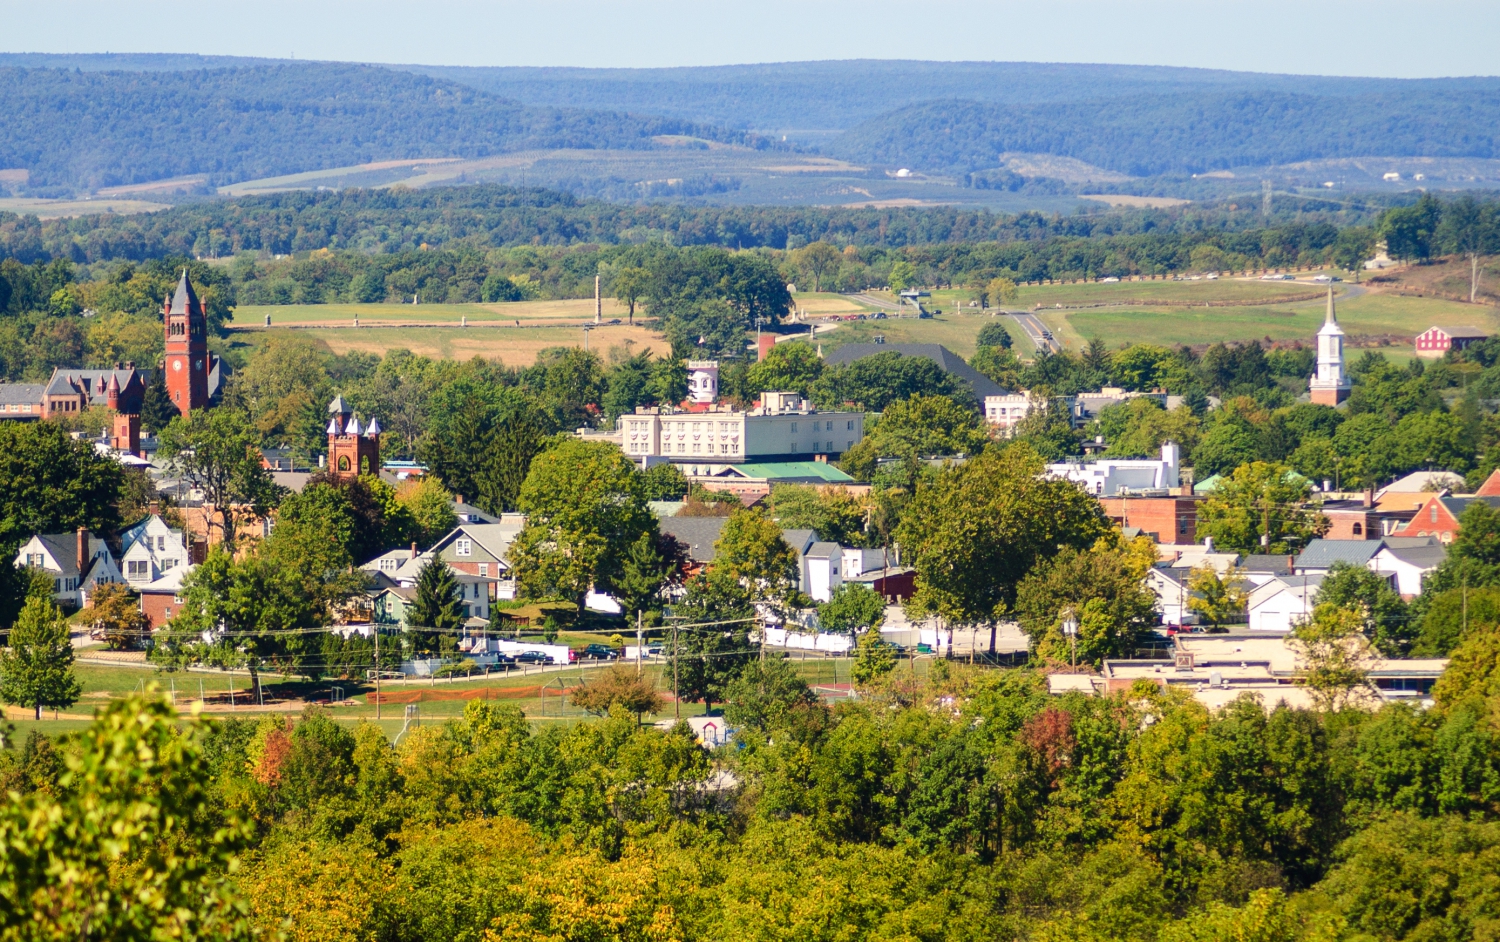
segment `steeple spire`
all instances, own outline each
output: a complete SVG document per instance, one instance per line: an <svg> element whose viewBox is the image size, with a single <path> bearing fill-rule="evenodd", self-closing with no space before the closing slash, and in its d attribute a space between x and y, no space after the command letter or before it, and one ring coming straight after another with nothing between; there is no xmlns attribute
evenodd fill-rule
<svg viewBox="0 0 1500 942"><path fill-rule="evenodd" d="M1328 287L1327 301L1325 321L1325 325L1337 325L1337 320L1335 306L1333 285L1330 283Z"/></svg>

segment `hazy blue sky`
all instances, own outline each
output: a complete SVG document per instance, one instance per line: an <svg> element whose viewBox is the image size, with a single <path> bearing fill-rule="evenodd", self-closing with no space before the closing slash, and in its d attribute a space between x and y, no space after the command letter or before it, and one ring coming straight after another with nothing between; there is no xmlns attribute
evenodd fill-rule
<svg viewBox="0 0 1500 942"><path fill-rule="evenodd" d="M0 0L0 52L172 52L462 65L672 66L837 58L890 58L1096 62L1173 65L1265 71L1402 77L1495 74L1500 35L1500 0L1218 0L1027 0L861 0L642 0L633 3L614 0L340 0L260 0L230 4L211 0Z"/></svg>

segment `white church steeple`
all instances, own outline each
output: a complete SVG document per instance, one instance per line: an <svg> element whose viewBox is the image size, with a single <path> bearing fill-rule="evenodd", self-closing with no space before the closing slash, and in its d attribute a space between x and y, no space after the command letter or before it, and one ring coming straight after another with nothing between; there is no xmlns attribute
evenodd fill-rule
<svg viewBox="0 0 1500 942"><path fill-rule="evenodd" d="M1310 387L1311 399L1313 403L1336 406L1349 396L1350 385L1344 366L1343 347L1344 333L1337 321L1333 289L1331 283L1328 290L1325 322L1318 332L1317 373L1311 378Z"/></svg>

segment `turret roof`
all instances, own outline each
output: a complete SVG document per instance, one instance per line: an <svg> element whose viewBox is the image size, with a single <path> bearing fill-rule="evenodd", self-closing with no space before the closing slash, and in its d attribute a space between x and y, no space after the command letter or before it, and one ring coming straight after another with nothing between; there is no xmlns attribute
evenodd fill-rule
<svg viewBox="0 0 1500 942"><path fill-rule="evenodd" d="M171 302L169 310L171 314L188 314L200 309L200 304L189 278L186 269L184 269Z"/></svg>

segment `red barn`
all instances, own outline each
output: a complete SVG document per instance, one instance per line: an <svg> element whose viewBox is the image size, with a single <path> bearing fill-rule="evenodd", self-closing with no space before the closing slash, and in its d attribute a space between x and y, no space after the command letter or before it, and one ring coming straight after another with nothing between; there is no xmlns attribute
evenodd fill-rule
<svg viewBox="0 0 1500 942"><path fill-rule="evenodd" d="M1491 332L1479 328L1467 327L1453 327L1445 328L1433 326L1417 336L1415 342L1415 352L1418 357L1441 358L1451 349L1463 349L1472 343L1491 337Z"/></svg>

